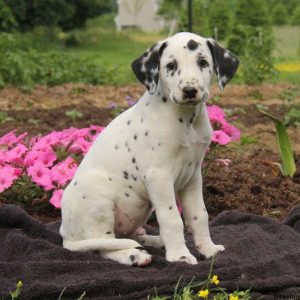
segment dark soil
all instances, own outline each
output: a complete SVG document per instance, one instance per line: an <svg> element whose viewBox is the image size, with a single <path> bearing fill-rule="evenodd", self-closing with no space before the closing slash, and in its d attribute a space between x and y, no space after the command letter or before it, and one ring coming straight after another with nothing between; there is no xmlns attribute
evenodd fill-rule
<svg viewBox="0 0 300 300"><path fill-rule="evenodd" d="M221 166L214 162L207 163L203 172L204 180L204 195L210 218L225 210L238 209L244 211L281 219L285 217L291 207L300 203L300 128L288 128L297 162L297 172L293 178L283 177L275 163L281 160L277 149L275 128L272 122L257 110L257 104L263 105L265 109L282 118L288 109L287 105L277 96L289 87L285 85L265 85L256 87L240 86L228 86L222 95L214 85L212 92L213 100L219 97L217 105L226 108L231 117L242 132L242 136L252 137L251 143L248 139L241 143L236 143L217 154L217 158L227 158L231 160L231 164L227 167ZM126 107L126 98L137 99L143 93L143 87L139 86L115 87L93 87L81 85L65 85L59 87L51 88L39 87L30 94L21 92L13 88L10 88L0 91L0 105L2 105L2 112L6 112L11 119L0 123L0 136L16 128L19 133L26 131L31 135L44 134L54 130L59 130L70 127L86 127L92 124L105 126L113 119L116 112L109 108L110 103L115 103L121 107ZM30 205L25 208L34 216L46 222L58 218L60 214L59 210L48 207L39 211L34 205ZM74 120L64 113L73 109L82 113L82 117L78 117ZM253 98L259 90L259 99ZM296 98L295 103L299 105L300 99Z"/></svg>

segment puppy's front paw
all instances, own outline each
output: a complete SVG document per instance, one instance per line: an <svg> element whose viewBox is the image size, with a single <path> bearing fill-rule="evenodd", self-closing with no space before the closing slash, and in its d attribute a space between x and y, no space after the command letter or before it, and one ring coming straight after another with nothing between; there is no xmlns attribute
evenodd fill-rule
<svg viewBox="0 0 300 300"><path fill-rule="evenodd" d="M207 259L213 256L219 252L223 252L225 249L226 248L222 245L216 245L211 242L212 243L203 243L202 246L199 247L199 245L197 248L201 254L205 256Z"/></svg>
<svg viewBox="0 0 300 300"><path fill-rule="evenodd" d="M166 254L166 259L170 262L185 262L189 264L197 264L197 260L188 250L186 251L168 251Z"/></svg>

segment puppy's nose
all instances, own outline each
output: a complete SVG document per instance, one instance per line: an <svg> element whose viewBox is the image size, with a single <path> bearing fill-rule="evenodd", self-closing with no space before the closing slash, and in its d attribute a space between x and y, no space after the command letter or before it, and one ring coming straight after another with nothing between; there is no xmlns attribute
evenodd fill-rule
<svg viewBox="0 0 300 300"><path fill-rule="evenodd" d="M197 93L197 89L193 87L187 86L186 85L183 89L183 93L185 98L191 98L189 99L195 98L195 97Z"/></svg>

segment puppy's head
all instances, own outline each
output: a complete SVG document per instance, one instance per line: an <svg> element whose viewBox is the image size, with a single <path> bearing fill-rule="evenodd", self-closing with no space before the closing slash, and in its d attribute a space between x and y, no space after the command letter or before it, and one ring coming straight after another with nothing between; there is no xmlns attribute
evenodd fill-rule
<svg viewBox="0 0 300 300"><path fill-rule="evenodd" d="M133 70L136 76L147 88L150 94L154 93L158 86L165 96L176 104L190 106L197 105L199 102L207 100L209 93L209 88L212 76L214 70L217 76L220 89L223 89L229 80L233 77L237 70L240 61L229 51L221 47L212 39L207 39L191 33L183 32L175 35L154 45L141 56L132 63Z"/></svg>

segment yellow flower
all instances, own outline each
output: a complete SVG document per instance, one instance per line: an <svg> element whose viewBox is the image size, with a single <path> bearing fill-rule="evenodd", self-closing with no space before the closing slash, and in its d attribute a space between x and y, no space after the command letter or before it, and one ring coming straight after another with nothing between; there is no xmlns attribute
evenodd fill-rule
<svg viewBox="0 0 300 300"><path fill-rule="evenodd" d="M21 288L23 285L22 281L18 281L17 286L17 288Z"/></svg>
<svg viewBox="0 0 300 300"><path fill-rule="evenodd" d="M203 290L201 290L198 292L198 296L206 299L207 298L209 294L209 290L207 289Z"/></svg>
<svg viewBox="0 0 300 300"><path fill-rule="evenodd" d="M229 300L239 300L238 296L234 296L233 294L230 294Z"/></svg>
<svg viewBox="0 0 300 300"><path fill-rule="evenodd" d="M213 276L210 281L212 283L216 285L218 285L220 281L219 280L217 275L213 275Z"/></svg>

